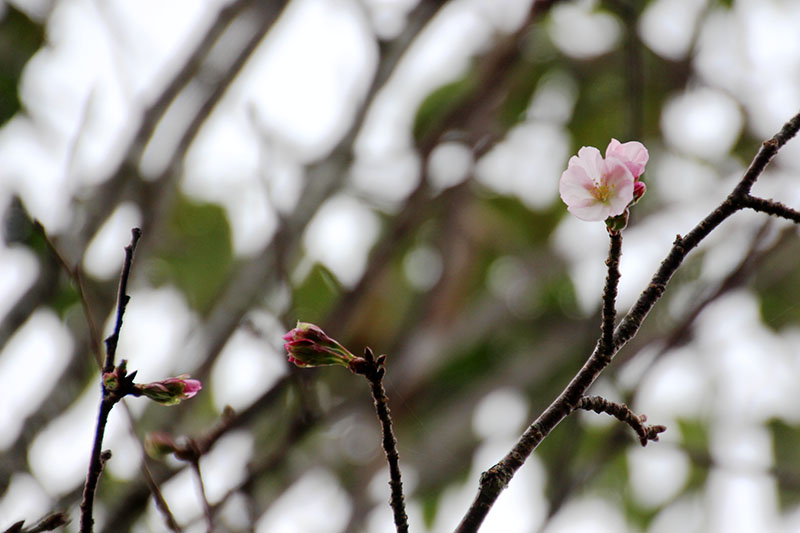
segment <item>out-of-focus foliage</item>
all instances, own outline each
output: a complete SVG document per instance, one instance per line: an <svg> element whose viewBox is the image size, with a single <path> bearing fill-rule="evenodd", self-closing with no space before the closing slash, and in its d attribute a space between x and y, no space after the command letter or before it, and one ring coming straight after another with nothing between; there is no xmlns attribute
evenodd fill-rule
<svg viewBox="0 0 800 533"><path fill-rule="evenodd" d="M727 195L764 139L795 113L800 10L789 2L700 0L606 1L419 1L388 15L386 1L226 2L152 4L60 2L37 17L25 1L6 5L0 20L0 205L5 221L0 266L0 318L0 423L9 428L0 440L0 526L62 508L76 514L85 469L75 467L88 459L99 386L91 352L93 324L100 342L115 304L118 267L133 224L145 229L134 264L119 352L147 381L187 372L205 383L199 396L170 409L131 402L132 425L121 407L114 410L105 445L114 452L100 481L98 531L162 531L165 527L141 470L144 434L157 430L203 438L228 404L237 415L200 464L217 531L390 532L386 469L367 383L341 368L301 370L287 364L280 336L299 320L318 324L357 355L367 346L388 356L386 381L414 531L452 531L478 488L480 473L496 462L573 377L597 343L607 235L602 226L570 218L558 196L558 177L577 148L637 139L648 147L647 190L624 233L619 314L625 314L679 234L685 234ZM549 435L509 486L482 531L489 533L535 531L669 531L686 529L687 517L703 531L790 530L797 524L800 434L797 396L800 283L797 235L789 223L747 212L733 217L690 255L640 332L591 389L669 428L643 450L631 429L606 415L573 414ZM185 464L145 460L178 521L192 531L206 529L196 486ZM756 191L797 208L800 162L795 139L756 185ZM68 275L31 222L40 218L73 275Z"/></svg>
<svg viewBox="0 0 800 533"><path fill-rule="evenodd" d="M0 124L4 123L20 109L18 86L23 68L27 62L42 45L44 39L42 27L34 22L19 10L12 6L2 6L5 11L0 22Z"/></svg>

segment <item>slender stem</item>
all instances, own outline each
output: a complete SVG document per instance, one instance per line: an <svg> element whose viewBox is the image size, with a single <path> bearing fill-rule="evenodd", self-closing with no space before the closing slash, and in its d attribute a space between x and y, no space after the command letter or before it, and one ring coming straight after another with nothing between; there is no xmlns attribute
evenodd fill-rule
<svg viewBox="0 0 800 533"><path fill-rule="evenodd" d="M127 284L136 246L141 236L141 230L133 227L131 243L125 247L125 259L120 279L117 304L118 303L115 327L113 333L105 340L106 348L106 357L103 371L108 372L112 371L114 367L114 360L125 310L130 297L127 293Z"/></svg>
<svg viewBox="0 0 800 533"><path fill-rule="evenodd" d="M100 404L93 448L82 499L80 506L81 512L80 533L91 533L93 529L93 508L94 498L101 473L103 469L105 461L110 457L110 453L103 454L102 449L102 442L105 429L109 414L115 401L108 397L104 397Z"/></svg>
<svg viewBox="0 0 800 533"><path fill-rule="evenodd" d="M199 457L197 457L191 463L197 481L201 502L203 507L208 529L208 533L213 533L214 529L212 511L208 501L199 464Z"/></svg>
<svg viewBox="0 0 800 533"><path fill-rule="evenodd" d="M115 391L108 391L103 383L103 373L114 371L114 357L125 310L130 297L127 293L127 283L132 265L134 251L141 234L139 228L133 228L131 242L125 249L125 260L120 278L116 324L113 334L106 339L106 352L105 364L101 372L102 399L100 404L93 447L82 499L80 506L81 510L80 533L91 533L93 529L93 505L97 487L104 464L110 457L110 452L102 452L102 443L109 414L114 405L125 395Z"/></svg>
<svg viewBox="0 0 800 533"><path fill-rule="evenodd" d="M363 358L359 357L350 362L350 368L354 373L364 375L369 382L377 415L382 427L382 444L390 470L390 479L389 483L391 490L390 505L393 511L395 525L398 533L407 533L409 528L406 513L396 440L393 432L388 400L382 382L385 371L386 356L382 355L376 358L370 348L365 348Z"/></svg>
<svg viewBox="0 0 800 533"><path fill-rule="evenodd" d="M370 379L370 384L377 415L381 423L383 436L382 443L390 471L390 481L391 495L390 504L393 511L396 528L398 533L408 533L408 527L399 462L399 456L396 445L396 440L394 436L388 402L382 382L382 376L375 380Z"/></svg>

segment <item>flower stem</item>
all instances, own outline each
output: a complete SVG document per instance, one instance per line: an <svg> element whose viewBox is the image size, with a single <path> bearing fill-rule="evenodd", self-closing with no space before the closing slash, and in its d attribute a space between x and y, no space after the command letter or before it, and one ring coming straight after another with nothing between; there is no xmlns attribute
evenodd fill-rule
<svg viewBox="0 0 800 533"><path fill-rule="evenodd" d="M381 355L376 359L371 349L366 348L364 358L358 358L359 364L351 368L354 372L364 375L370 383L371 390L377 415L382 427L382 444L390 470L390 479L389 483L391 490L390 505L393 511L395 525L397 533L407 533L409 529L405 506L399 461L399 455L393 430L388 401L382 382L385 371L385 355Z"/></svg>
<svg viewBox="0 0 800 533"><path fill-rule="evenodd" d="M622 234L618 231L609 230L610 243L609 244L609 253L606 262L608 269L603 295L601 335L598 348L599 354L610 359L614 351L614 332L616 316L616 300L618 289L618 285L620 278L619 263L621 255L622 241Z"/></svg>

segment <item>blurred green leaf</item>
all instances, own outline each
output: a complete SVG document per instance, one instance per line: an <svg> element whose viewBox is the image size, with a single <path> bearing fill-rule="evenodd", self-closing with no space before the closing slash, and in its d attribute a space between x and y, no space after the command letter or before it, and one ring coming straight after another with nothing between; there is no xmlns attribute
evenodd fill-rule
<svg viewBox="0 0 800 533"><path fill-rule="evenodd" d="M51 301L52 308L60 317L64 318L66 313L71 309L73 305L80 304L80 300L78 292L72 282L67 281L67 282L59 284L58 289Z"/></svg>
<svg viewBox="0 0 800 533"><path fill-rule="evenodd" d="M632 524L636 526L638 531L646 531L649 527L655 517L657 516L661 509L660 507L646 508L638 504L636 499L629 490L624 493L623 503L627 520Z"/></svg>
<svg viewBox="0 0 800 533"><path fill-rule="evenodd" d="M413 127L413 135L415 140L420 140L442 123L445 117L456 107L468 97L475 87L475 78L474 73L471 69L464 77L453 82L444 85L435 90L422 102L415 115Z"/></svg>
<svg viewBox="0 0 800 533"><path fill-rule="evenodd" d="M678 419L677 422L679 430L681 434L681 441L684 448L694 459L691 463L689 478L686 483L686 489L701 489L705 484L709 471L709 462L704 458L708 457L709 451L709 446L708 421L697 419Z"/></svg>
<svg viewBox="0 0 800 533"><path fill-rule="evenodd" d="M771 419L766 425L771 435L775 464L775 474L779 488L779 502L782 509L787 511L796 507L800 501L800 425L791 425L780 419Z"/></svg>
<svg viewBox="0 0 800 533"><path fill-rule="evenodd" d="M293 296L294 302L293 306L296 312L298 320L319 324L323 323L325 318L340 295L341 287L334 275L324 266L316 263L302 283L295 287Z"/></svg>
<svg viewBox="0 0 800 533"><path fill-rule="evenodd" d="M559 202L554 201L549 209L535 211L528 208L517 197L503 196L496 196L488 199L485 202L492 214L501 218L506 223L503 229L504 241L510 238L518 240L520 244L525 244L533 246L545 244L556 227L566 212L565 206Z"/></svg>
<svg viewBox="0 0 800 533"><path fill-rule="evenodd" d="M18 87L23 68L28 61L42 45L44 41L44 28L31 20L26 15L9 4L5 4L3 8L5 12L0 21L0 126L9 119L21 108L18 92Z"/></svg>
<svg viewBox="0 0 800 533"><path fill-rule="evenodd" d="M156 284L173 283L183 291L191 305L201 311L208 309L227 279L233 264L233 257L230 228L223 208L215 204L196 202L181 195L176 203L167 222L164 235L158 240L156 255L157 260L153 280Z"/></svg>
<svg viewBox="0 0 800 533"><path fill-rule="evenodd" d="M422 510L423 520L426 528L431 529L433 526L438 510L440 501L441 491L429 491L422 499Z"/></svg>
<svg viewBox="0 0 800 533"><path fill-rule="evenodd" d="M681 439L682 443L687 449L695 451L704 451L708 449L709 443L708 426L707 421L695 419L677 419L678 427L681 433Z"/></svg>
<svg viewBox="0 0 800 533"><path fill-rule="evenodd" d="M430 397L429 401L433 404L445 400L450 396L475 383L498 366L503 364L503 353L509 353L507 348L495 338L491 339L485 339L481 342L470 346L460 353L454 354L448 358L447 363L438 370L430 381L437 384L436 390L429 391Z"/></svg>
<svg viewBox="0 0 800 533"><path fill-rule="evenodd" d="M776 330L800 323L800 269L796 269L796 259L800 253L800 244L796 240L791 242L770 254L762 266L757 271L754 277L754 286L759 298L761 315L765 324Z"/></svg>

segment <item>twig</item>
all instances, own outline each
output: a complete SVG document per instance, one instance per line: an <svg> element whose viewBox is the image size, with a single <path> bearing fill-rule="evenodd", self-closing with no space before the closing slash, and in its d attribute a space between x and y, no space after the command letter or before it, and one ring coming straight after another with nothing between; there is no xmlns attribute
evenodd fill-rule
<svg viewBox="0 0 800 533"><path fill-rule="evenodd" d="M90 308L86 291L81 273L80 266L71 267L63 255L55 244L50 238L46 230L39 220L33 219L33 228L41 235L51 253L55 258L61 267L73 282L78 294L90 332L90 341L94 355L98 365L102 370L103 364L103 358L99 341L99 333Z"/></svg>
<svg viewBox="0 0 800 533"><path fill-rule="evenodd" d="M398 453L392 427L392 422L388 405L388 401L382 383L385 372L386 355L380 355L376 359L371 349L367 347L364 351L364 357L355 359L351 363L351 370L358 374L364 375L370 384L376 412L382 427L382 443L390 471L390 479L389 483L391 490L390 504L393 511L397 533L408 533L408 522L405 507Z"/></svg>
<svg viewBox="0 0 800 533"><path fill-rule="evenodd" d="M800 130L800 112L786 123L778 134L764 143L746 171L741 181L723 202L684 237L677 236L670 251L644 291L617 328L613 338L614 354L635 336L648 313L663 294L669 281L690 251L727 218L737 211L749 207L750 189L780 148ZM572 410L570 406L576 406L587 390L611 361L613 352L610 357L600 353L599 347L604 343L600 341L587 361L567 386L542 414L528 427L508 455L481 476L478 494L457 528L456 533L471 533L477 531L496 500L528 457L541 442Z"/></svg>
<svg viewBox="0 0 800 533"><path fill-rule="evenodd" d="M156 507L162 515L166 525L170 530L176 533L181 533L182 529L175 518L170 509L168 504L164 498L160 488L147 464L148 457L144 449L143 443L134 430L135 420L131 411L127 403L124 400L121 404L128 420L130 433L139 446L143 453L143 458L141 468L146 483L153 497L154 501Z"/></svg>
<svg viewBox="0 0 800 533"><path fill-rule="evenodd" d="M141 230L133 227L131 243L125 247L125 259L120 278L119 288L117 301L118 303L115 327L113 333L105 339L106 351L106 357L103 372L111 372L114 368L114 360L125 310L130 298L126 291L128 279L136 246L141 236Z"/></svg>
<svg viewBox="0 0 800 533"><path fill-rule="evenodd" d="M81 533L91 533L93 529L93 504L98 482L105 463L111 456L110 451L102 451L102 443L108 416L113 407L122 397L118 390L110 391L103 384L102 389L102 398L99 410L93 448L82 499L80 506L81 512L81 518L80 529ZM104 367L101 373L101 384L103 379L103 374L114 371L114 358L125 309L130 298L127 292L127 283L137 242L142 234L138 228L133 228L131 242L125 249L125 260L120 278L116 324L114 331L106 340L106 358ZM121 382L125 377L124 365L120 364Z"/></svg>
<svg viewBox="0 0 800 533"><path fill-rule="evenodd" d="M637 415L625 404L613 402L599 396L583 396L574 409L590 410L599 414L604 413L608 414L629 425L638 434L641 445L645 447L649 440L658 441L658 435L666 430L666 427L662 425L644 425L647 420L646 415Z"/></svg>
<svg viewBox="0 0 800 533"><path fill-rule="evenodd" d="M197 459L191 462L192 467L197 483L201 501L203 507L208 529L208 533L213 533L214 529L213 522L213 516L211 507L207 498L199 463L199 457Z"/></svg>
<svg viewBox="0 0 800 533"><path fill-rule="evenodd" d="M15 523L2 533L40 533L44 531L52 531L70 522L68 515L63 512L54 512L46 516L29 528L23 528L24 520Z"/></svg>
<svg viewBox="0 0 800 533"><path fill-rule="evenodd" d="M800 223L800 212L786 206L779 202L764 199L748 195L743 200L743 206L758 212L762 212L774 216L784 218L796 223Z"/></svg>

